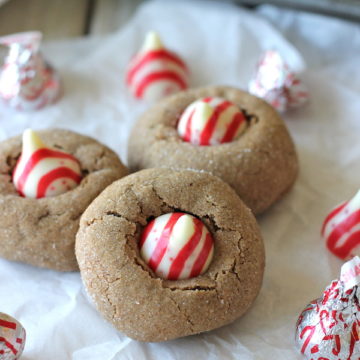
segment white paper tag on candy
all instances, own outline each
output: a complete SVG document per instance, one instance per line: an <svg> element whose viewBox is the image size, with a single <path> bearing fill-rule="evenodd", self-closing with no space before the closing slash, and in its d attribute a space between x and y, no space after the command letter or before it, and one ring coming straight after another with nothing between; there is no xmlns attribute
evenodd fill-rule
<svg viewBox="0 0 360 360"><path fill-rule="evenodd" d="M341 272L340 279L344 284L345 291L349 290L355 286L360 284L360 259L357 255L354 258L344 264L341 268Z"/></svg>

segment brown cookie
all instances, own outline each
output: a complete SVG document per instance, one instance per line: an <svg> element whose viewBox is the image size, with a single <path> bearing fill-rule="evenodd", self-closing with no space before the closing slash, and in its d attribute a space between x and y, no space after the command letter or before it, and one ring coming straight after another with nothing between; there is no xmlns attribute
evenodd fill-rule
<svg viewBox="0 0 360 360"><path fill-rule="evenodd" d="M73 271L78 269L74 251L75 236L78 229L80 216L96 196L106 187L114 181L127 174L127 170L113 151L91 138L67 130L53 129L38 132L40 136L47 145L67 152L75 156L79 160L83 175L82 182L75 188L59 196L37 199L20 197L17 192L12 182L12 173L21 152L22 141L20 135L0 143L0 256L8 259L62 271Z"/></svg>
<svg viewBox="0 0 360 360"><path fill-rule="evenodd" d="M185 91L167 98L150 109L138 120L133 129L129 140L128 161L130 169L134 171L145 168L160 167L179 169L190 169L203 170L219 177L232 186L245 203L257 214L261 213L282 196L291 187L295 180L298 172L298 162L295 149L286 127L276 111L264 101L243 91L235 88L215 86ZM209 96L222 97L238 105L245 113L248 125L244 134L235 141L219 145L207 146L198 146L184 141L179 137L176 127L178 121L185 108L197 99Z"/></svg>
<svg viewBox="0 0 360 360"><path fill-rule="evenodd" d="M262 282L264 266L264 249L262 239L254 216L230 187L220 179L204 172L182 170L176 171L168 169L148 169L128 176L114 183L95 199L82 216L76 242L76 253L83 281L89 293L101 314L119 330L137 340L154 342L167 340L211 330L232 322L246 312L258 294ZM180 211L192 214L202 220L213 235L214 241L214 256L209 268L203 275L186 280L164 280L157 277L142 259L139 253L138 244L143 228L153 218L173 211Z"/></svg>

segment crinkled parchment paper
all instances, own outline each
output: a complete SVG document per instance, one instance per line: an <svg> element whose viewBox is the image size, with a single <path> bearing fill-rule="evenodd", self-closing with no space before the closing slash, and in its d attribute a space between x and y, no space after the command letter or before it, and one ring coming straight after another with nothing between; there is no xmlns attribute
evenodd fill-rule
<svg viewBox="0 0 360 360"><path fill-rule="evenodd" d="M298 358L293 339L295 322L299 313L308 301L319 296L326 285L339 274L341 262L328 254L319 234L321 223L329 208L353 195L360 185L360 103L359 99L360 85L360 29L358 25L334 19L264 6L255 14L229 4L198 1L173 1L157 0L144 4L126 26L110 36L45 44L44 49L47 57L59 70L64 80L65 96L55 105L34 113L19 113L0 106L0 140L19 133L28 126L37 129L53 126L64 127L90 135L109 145L125 160L127 135L135 119L148 106L131 99L124 86L124 68L140 44L146 31L151 28L159 31L165 43L184 57L192 70L192 87L213 84L227 84L246 88L256 62L263 49L274 48L279 50L294 70L304 70L303 78L311 94L311 102L305 107L285 115L285 119L295 140L299 153L301 169L298 181L291 192L259 219L266 247L267 263L263 288L253 307L244 317L230 325L208 333L159 344L138 343L122 335L105 322L88 301L78 273L64 274L0 260L0 310L17 318L26 328L28 337L23 359L43 360L85 359L89 360L134 359L267 359L286 360Z"/></svg>

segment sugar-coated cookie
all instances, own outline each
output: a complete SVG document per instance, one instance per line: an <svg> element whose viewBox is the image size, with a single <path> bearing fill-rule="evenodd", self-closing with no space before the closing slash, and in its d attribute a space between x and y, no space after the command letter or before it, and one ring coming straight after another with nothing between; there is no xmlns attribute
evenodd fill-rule
<svg viewBox="0 0 360 360"><path fill-rule="evenodd" d="M66 130L52 129L38 132L39 136L47 146L72 155L79 163L81 170L81 181L76 187L56 196L40 198L23 197L18 192L12 181L14 170L22 151L22 137L18 136L0 143L0 256L10 260L19 261L37 266L63 271L73 271L78 269L74 251L75 235L78 229L80 216L96 196L106 187L114 181L127 174L127 170L113 151L91 138Z"/></svg>
<svg viewBox="0 0 360 360"><path fill-rule="evenodd" d="M119 330L128 336L137 340L154 342L163 341L211 330L227 324L242 316L249 308L260 290L264 268L264 247L258 226L251 210L246 207L231 187L218 178L204 172L164 169L147 169L128 176L115 182L107 188L95 199L82 216L76 242L76 254L84 284L100 313ZM166 279L173 264L179 260L178 254L186 255L184 271L186 276L186 264L193 268L192 253L198 260L198 253L194 247L187 248L189 241L184 241L184 246L179 252L174 244L178 240L171 238L182 236L187 239L199 235L199 246L207 252L206 242L200 243L203 236L208 239L207 232L203 232L203 223L214 241L213 255L205 272L189 278ZM162 260L153 255L154 263L159 262L163 271L159 275L154 272L147 253L140 251L147 240L159 247L149 253L163 256ZM196 218L197 233L187 226L191 219L183 217L184 212ZM172 234L173 226L178 226L177 234ZM166 215L164 221L152 221ZM178 268L173 270L175 275L182 273ZM170 254L165 254L170 243Z"/></svg>
<svg viewBox="0 0 360 360"><path fill-rule="evenodd" d="M203 170L219 177L233 187L242 200L258 215L279 199L288 191L295 181L298 171L298 162L294 144L284 123L277 112L264 101L239 89L219 86L184 91L167 98L145 112L135 125L129 138L128 155L128 164L132 171L147 168L160 167L178 169L188 169ZM228 142L204 146L184 140L178 130L179 121L190 104L205 98L221 98L237 106L246 119L246 125L242 127L242 132ZM209 111L209 122L213 121L213 112ZM221 120L221 115L216 117ZM227 124L230 128L231 121ZM216 127L216 122L211 127Z"/></svg>

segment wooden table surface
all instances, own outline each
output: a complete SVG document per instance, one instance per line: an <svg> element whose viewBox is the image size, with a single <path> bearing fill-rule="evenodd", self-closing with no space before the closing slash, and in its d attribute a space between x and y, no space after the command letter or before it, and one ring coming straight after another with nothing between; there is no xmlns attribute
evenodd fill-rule
<svg viewBox="0 0 360 360"><path fill-rule="evenodd" d="M129 18L131 17L142 0L9 0L0 7L0 36L12 33L31 30L39 30L43 32L45 41L50 40L96 34L96 35L109 33L116 30L126 23Z"/></svg>
<svg viewBox="0 0 360 360"><path fill-rule="evenodd" d="M50 40L89 35L107 34L121 28L134 13L137 7L143 0L0 0L0 4L5 1L4 5L0 6L0 35L31 30L39 30L43 32L45 41ZM360 0L233 0L241 5L254 6L265 3L296 8L304 10L345 17L351 19L360 19Z"/></svg>

